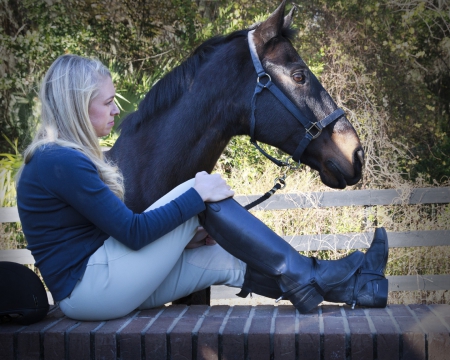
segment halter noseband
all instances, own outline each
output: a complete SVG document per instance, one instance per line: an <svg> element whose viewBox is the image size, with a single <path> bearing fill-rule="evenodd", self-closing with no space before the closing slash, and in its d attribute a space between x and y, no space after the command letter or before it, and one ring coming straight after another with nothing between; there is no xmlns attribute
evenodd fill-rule
<svg viewBox="0 0 450 360"><path fill-rule="evenodd" d="M315 122L311 122L292 101L287 98L284 94L271 80L270 75L266 73L257 54L256 47L253 40L254 29L248 33L248 40L250 52L255 70L258 76L255 91L252 100L250 132L250 141L261 153L278 166L290 166L287 161L281 161L273 157L266 152L258 145L254 136L255 132L255 115L257 95L261 93L264 89L268 89L305 128L306 132L305 136L300 142L292 157L293 161L300 164L300 158L303 153L311 141L319 136L324 128L331 123L344 115L344 111L338 108L322 120ZM268 80L263 83L261 80L265 78Z"/></svg>

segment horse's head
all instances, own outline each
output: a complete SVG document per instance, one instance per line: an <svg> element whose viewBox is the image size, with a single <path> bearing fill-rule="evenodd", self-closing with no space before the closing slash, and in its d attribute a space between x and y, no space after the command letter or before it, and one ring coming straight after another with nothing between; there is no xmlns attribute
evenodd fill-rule
<svg viewBox="0 0 450 360"><path fill-rule="evenodd" d="M293 47L289 39L290 27L294 9L285 17L285 0L279 7L268 19L257 26L252 35L257 55L261 62L266 73L270 75L272 81L290 100L310 122L314 123L322 120L337 109L336 104ZM341 116L323 129L319 136L317 130L313 135L318 135L309 143L304 151L299 155L301 162L318 171L323 183L333 188L344 188L348 185L356 184L361 178L364 154L360 141L354 129L345 116ZM256 139L275 146L291 155L295 153L306 132L305 127L268 91L262 91L258 98L255 114L256 121L255 134Z"/></svg>

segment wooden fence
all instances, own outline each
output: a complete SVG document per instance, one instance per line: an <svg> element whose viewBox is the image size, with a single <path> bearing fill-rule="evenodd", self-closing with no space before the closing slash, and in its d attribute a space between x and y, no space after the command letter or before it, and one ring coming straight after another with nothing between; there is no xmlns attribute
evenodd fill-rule
<svg viewBox="0 0 450 360"><path fill-rule="evenodd" d="M444 204L450 203L450 187L443 187L439 188L430 188L395 190L360 190L298 194L275 194L267 201L254 208L254 210L276 210L306 208L340 207L345 206L363 206L368 207L382 205ZM284 236L283 238L299 251L318 250L357 249L368 248L374 233L351 233L349 234L327 234ZM402 232L388 232L390 247L450 246L450 223L448 229L444 230L414 231ZM423 290L427 291L442 290L450 290L450 275L409 275L407 276L389 276L389 291L404 291ZM28 250L24 249L17 250L0 250L0 261L12 261L24 264L34 264L34 258ZM230 298L235 298L236 289L223 286L213 286L211 293L211 299ZM11 208L0 208L0 223L20 221L16 207ZM251 202L259 196L235 196L236 200L243 205Z"/></svg>
<svg viewBox="0 0 450 360"><path fill-rule="evenodd" d="M387 206L392 205L400 206L422 204L450 204L450 187L443 187L439 188L396 189L382 190L361 190L326 192L317 192L302 194L276 194L253 210L279 210L305 208L316 208L354 206L362 206L367 207L367 213L371 212L370 207L381 205ZM283 238L299 251L320 250L356 249L369 248L374 233L366 233L326 234L283 236ZM388 232L390 248L433 246L450 246L450 223L446 230L413 231L403 232ZM403 276L386 276L389 280L389 291L407 291L422 290L426 291L443 290L450 290L450 275L407 275ZM236 290L225 286L216 286L211 289L211 299L231 298L235 297ZM256 196L235 196L236 200L244 206L260 197Z"/></svg>

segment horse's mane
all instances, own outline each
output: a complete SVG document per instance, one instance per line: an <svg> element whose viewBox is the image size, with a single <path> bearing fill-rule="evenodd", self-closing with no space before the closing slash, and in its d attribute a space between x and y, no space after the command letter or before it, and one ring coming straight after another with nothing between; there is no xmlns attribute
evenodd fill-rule
<svg viewBox="0 0 450 360"><path fill-rule="evenodd" d="M245 37L249 31L259 26L259 24L255 24L248 29L236 31L226 36L216 36L207 40L197 47L191 55L180 65L176 67L155 84L139 104L138 110L126 116L126 117L119 127L122 133L127 132L133 132L138 130L140 126L146 119L150 119L169 108L172 104L178 100L189 87L197 72L204 63L206 63L210 56L216 49L229 42L239 37ZM292 40L296 31L290 28L283 28L282 36Z"/></svg>

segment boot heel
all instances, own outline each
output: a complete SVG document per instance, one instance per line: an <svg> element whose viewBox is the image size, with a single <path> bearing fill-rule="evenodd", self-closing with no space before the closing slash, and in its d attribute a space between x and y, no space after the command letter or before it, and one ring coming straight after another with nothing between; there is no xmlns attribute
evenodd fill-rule
<svg viewBox="0 0 450 360"><path fill-rule="evenodd" d="M294 306L301 314L305 314L312 310L324 300L323 296L318 293L315 289L311 289L307 294L303 296L299 299L299 295L301 295L301 291L298 293L293 295L288 298Z"/></svg>
<svg viewBox="0 0 450 360"><path fill-rule="evenodd" d="M388 295L388 279L385 278L380 280L375 281L374 288L374 293L373 306L382 308L386 307L387 303Z"/></svg>

